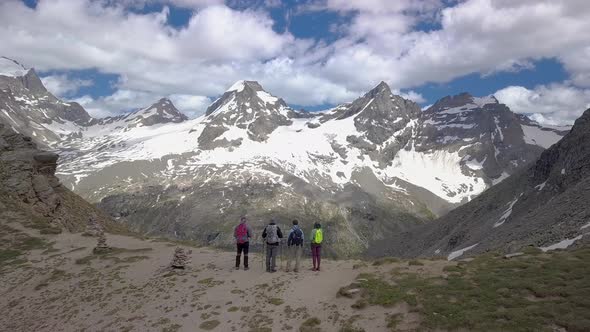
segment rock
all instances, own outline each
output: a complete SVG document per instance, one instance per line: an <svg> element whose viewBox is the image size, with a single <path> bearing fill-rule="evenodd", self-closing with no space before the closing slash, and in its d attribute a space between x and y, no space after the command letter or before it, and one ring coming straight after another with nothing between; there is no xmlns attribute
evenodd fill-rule
<svg viewBox="0 0 590 332"><path fill-rule="evenodd" d="M39 202L35 204L35 208L41 213L45 215L55 212L61 201L59 197L55 192L49 180L46 176L38 174L33 176L32 183L33 189Z"/></svg>
<svg viewBox="0 0 590 332"><path fill-rule="evenodd" d="M517 253L513 253L504 255L504 258L507 259L524 255L524 253L520 252L515 252Z"/></svg>
<svg viewBox="0 0 590 332"><path fill-rule="evenodd" d="M84 235L91 236L98 236L102 233L104 233L103 227L98 223L96 215L93 215L88 218L88 220L84 234Z"/></svg>
<svg viewBox="0 0 590 332"><path fill-rule="evenodd" d="M104 232L100 232L98 236L97 242L97 246L94 248L93 252L96 253L104 253L110 251L111 251L112 248L111 248L107 245L105 233Z"/></svg>
<svg viewBox="0 0 590 332"><path fill-rule="evenodd" d="M175 250L171 264L171 268L176 269L185 269L187 264L189 263L189 257L188 255L183 248L179 247L178 246ZM189 253L191 253L190 250Z"/></svg>
<svg viewBox="0 0 590 332"><path fill-rule="evenodd" d="M361 291L360 290L359 288L353 288L355 289L351 289L344 291L345 295L350 296L351 296Z"/></svg>

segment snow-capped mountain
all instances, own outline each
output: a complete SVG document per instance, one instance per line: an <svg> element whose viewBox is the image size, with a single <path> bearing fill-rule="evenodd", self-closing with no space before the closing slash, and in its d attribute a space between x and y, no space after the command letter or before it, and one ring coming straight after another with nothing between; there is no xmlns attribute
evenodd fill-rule
<svg viewBox="0 0 590 332"><path fill-rule="evenodd" d="M25 82L35 81L32 69L23 77L0 77L0 82L13 82L2 86L0 121L60 151L63 161L58 171L61 180L84 197L100 204L102 208L141 231L201 240L222 245L231 242L231 237L220 231L242 214L248 214L259 223L273 215L284 221L294 216L304 221L319 220L338 229L329 240L339 243L335 250L340 254L362 252L370 239L381 238L444 213L454 206L466 202L536 158L546 147L566 133L566 128L546 128L512 112L492 97L476 98L466 94L444 98L424 112L415 103L393 94L384 82L356 100L323 112L294 111L283 100L266 92L258 82L238 81L209 107L203 116L190 120L176 110L169 100L163 99L150 107L117 117L93 120L78 104L61 102L45 90Z"/></svg>
<svg viewBox="0 0 590 332"><path fill-rule="evenodd" d="M590 108L575 123L570 132L558 142L543 152L537 160L471 201L428 225L421 226L383 241L373 242L370 250L373 254L403 256L431 256L440 255L452 259L464 254L469 255L484 253L491 250L509 253L521 251L527 247L535 247L545 251L564 248L590 242L590 211L587 206L590 198Z"/></svg>
<svg viewBox="0 0 590 332"><path fill-rule="evenodd" d="M51 128L57 125L73 127L83 127L91 124L92 119L80 105L74 102L70 103L61 101L46 90L34 69L28 69L13 60L4 57L0 59L0 118L2 122L23 134L31 137L40 144L46 146L61 141L63 138ZM69 129L68 134L73 133Z"/></svg>

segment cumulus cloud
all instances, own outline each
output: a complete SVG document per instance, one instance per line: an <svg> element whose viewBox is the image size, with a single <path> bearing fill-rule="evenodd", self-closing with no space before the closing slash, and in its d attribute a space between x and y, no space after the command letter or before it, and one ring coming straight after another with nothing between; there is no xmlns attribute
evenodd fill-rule
<svg viewBox="0 0 590 332"><path fill-rule="evenodd" d="M35 9L28 8L19 0L0 0L0 54L15 58L43 70L72 70L93 68L120 76L115 94L87 102L88 107L108 113L136 107L164 96L181 95L193 101L196 109L203 98L219 95L237 79L259 80L271 93L283 97L287 102L305 106L348 101L366 91L383 79L394 89L406 91L428 82L446 82L466 74L492 75L497 72L530 69L538 58L557 58L570 75L568 87L574 89L590 87L590 41L586 34L590 29L590 0L475 0L453 1L431 0L357 0L308 0L306 10L326 10L350 17L346 25L336 27L338 39L329 43L319 40L297 38L287 31L282 33L273 30L274 21L264 6L277 6L277 1L253 1L264 5L248 9L244 6L229 6L218 0L100 0L40 0ZM194 9L188 23L179 29L168 25L170 11L165 7L161 12L141 13L129 10L129 6L140 6L154 3L169 4ZM431 24L427 31L417 29L420 23ZM408 93L408 97L423 102L421 95Z"/></svg>
<svg viewBox="0 0 590 332"><path fill-rule="evenodd" d="M511 86L497 91L494 95L499 101L509 106L513 112L527 114L532 118L540 123L552 125L572 124L586 109L590 108L590 90L579 88L565 84L553 84L551 85L541 85L531 90L521 86Z"/></svg>
<svg viewBox="0 0 590 332"><path fill-rule="evenodd" d="M81 87L86 87L94 85L92 80L71 78L65 74L58 75L51 75L40 78L44 85L50 92L56 96L61 97L68 97L78 92Z"/></svg>

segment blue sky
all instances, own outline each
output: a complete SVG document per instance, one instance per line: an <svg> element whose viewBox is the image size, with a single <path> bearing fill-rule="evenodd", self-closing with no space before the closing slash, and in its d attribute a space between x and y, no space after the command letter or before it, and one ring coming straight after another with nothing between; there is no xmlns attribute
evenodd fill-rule
<svg viewBox="0 0 590 332"><path fill-rule="evenodd" d="M586 35L590 26L590 5L583 1L524 1L512 4L498 0L468 0L459 2L450 0L375 0L355 1L333 0L122 0L5 0L0 5L0 36L4 42L0 47L0 53L38 69L50 89L61 98L78 101L96 116L115 114L147 105L163 96L169 96L180 109L191 116L200 115L210 102L238 79L258 80L270 92L283 98L294 107L317 110L352 100L383 80L396 92L425 106L445 96L465 92L478 96L494 94L516 112L529 114L542 123L571 123L590 103L590 38Z"/></svg>

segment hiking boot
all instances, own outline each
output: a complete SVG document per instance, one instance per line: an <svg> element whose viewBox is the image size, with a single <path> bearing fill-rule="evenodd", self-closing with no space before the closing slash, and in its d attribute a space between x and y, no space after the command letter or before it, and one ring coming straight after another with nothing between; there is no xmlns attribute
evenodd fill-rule
<svg viewBox="0 0 590 332"><path fill-rule="evenodd" d="M271 273L274 273L278 271L275 269L270 270Z"/></svg>
<svg viewBox="0 0 590 332"><path fill-rule="evenodd" d="M235 270L239 270L239 266L237 266L236 265Z"/></svg>
<svg viewBox="0 0 590 332"><path fill-rule="evenodd" d="M245 270L249 270L249 267L245 266L244 269Z"/></svg>

